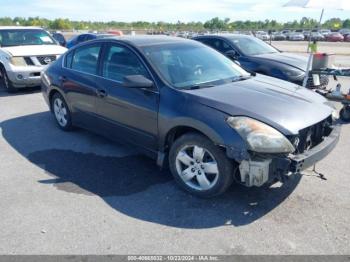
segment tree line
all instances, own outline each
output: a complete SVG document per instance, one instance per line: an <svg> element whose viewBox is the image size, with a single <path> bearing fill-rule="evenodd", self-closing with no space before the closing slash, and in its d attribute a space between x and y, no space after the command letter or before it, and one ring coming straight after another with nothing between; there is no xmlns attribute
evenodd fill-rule
<svg viewBox="0 0 350 262"><path fill-rule="evenodd" d="M174 31L203 31L208 30L212 31L217 30L225 31L242 30L270 30L293 29L309 29L316 28L318 21L311 18L303 17L302 19L289 22L282 23L275 20L253 21L248 20L244 21L232 21L228 18L222 19L218 17L213 18L205 22L189 22L185 23L180 21L176 23L161 22L163 21L155 22L138 21L134 22L120 22L116 21L104 22L80 21L73 21L61 18L52 20L38 17L31 17L27 18L19 17L12 18L8 17L2 17L0 20L0 25L5 26L17 25L20 26L37 26L52 30L104 30L109 29L134 30ZM350 19L342 20L338 18L332 18L322 23L322 28L335 29L346 28L350 28Z"/></svg>

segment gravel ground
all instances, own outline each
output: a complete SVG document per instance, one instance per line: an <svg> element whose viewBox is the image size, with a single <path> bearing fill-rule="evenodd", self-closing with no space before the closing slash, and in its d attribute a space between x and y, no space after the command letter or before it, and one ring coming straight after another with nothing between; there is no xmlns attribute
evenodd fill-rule
<svg viewBox="0 0 350 262"><path fill-rule="evenodd" d="M349 163L350 141L350 125L344 123L339 144L329 156L317 165L317 169L324 174L327 180L323 180L309 170L302 175L293 177L284 184L278 184L270 188L256 188L250 189L235 185L223 196L209 200L198 199L180 191L167 171L159 171L154 162L140 155L136 149L127 145L116 144L82 130L69 133L61 132L55 124L39 91L26 91L11 95L0 90L0 254L318 254L350 254L350 167ZM345 84L350 85L350 81L343 80Z"/></svg>
<svg viewBox="0 0 350 262"><path fill-rule="evenodd" d="M331 54L344 55L350 55L350 42L318 42L318 50L319 52L323 52ZM272 45L273 45L279 49L288 52L301 53L305 53L307 49L308 43L307 41L272 41Z"/></svg>

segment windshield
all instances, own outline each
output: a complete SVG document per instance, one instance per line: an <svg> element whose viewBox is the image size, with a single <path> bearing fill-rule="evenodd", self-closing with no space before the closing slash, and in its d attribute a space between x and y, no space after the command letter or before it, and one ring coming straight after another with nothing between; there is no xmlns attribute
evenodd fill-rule
<svg viewBox="0 0 350 262"><path fill-rule="evenodd" d="M216 51L208 47L196 44L163 44L165 45L147 46L142 48L146 56L160 74L173 86L180 89L185 89L202 85L208 87L214 85L218 85L233 81L238 78L250 76L249 74L233 62Z"/></svg>
<svg viewBox="0 0 350 262"><path fill-rule="evenodd" d="M9 29L7 30L0 30L0 46L6 47L11 46L36 45L55 45L57 44L55 40L46 32L44 30L36 29Z"/></svg>
<svg viewBox="0 0 350 262"><path fill-rule="evenodd" d="M261 40L257 38L253 37L231 37L231 40L238 49L244 54L249 56L250 55L259 55L271 53L278 53L278 50L277 50L268 44Z"/></svg>

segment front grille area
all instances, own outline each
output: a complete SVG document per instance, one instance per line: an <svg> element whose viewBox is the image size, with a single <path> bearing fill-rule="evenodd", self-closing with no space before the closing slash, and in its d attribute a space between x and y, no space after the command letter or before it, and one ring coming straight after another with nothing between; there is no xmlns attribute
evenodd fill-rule
<svg viewBox="0 0 350 262"><path fill-rule="evenodd" d="M37 58L40 63L40 64L45 65L49 64L54 61L56 60L56 56L37 56Z"/></svg>
<svg viewBox="0 0 350 262"><path fill-rule="evenodd" d="M26 64L32 66L30 65L34 65L34 64L31 58L29 57L24 57L24 59L26 63Z"/></svg>
<svg viewBox="0 0 350 262"><path fill-rule="evenodd" d="M325 137L329 136L332 130L332 118L331 116L326 119L310 127L308 127L299 131L299 135L290 138L291 143L295 146L296 150L295 154L300 154L305 152L318 145L323 141L324 137Z"/></svg>
<svg viewBox="0 0 350 262"><path fill-rule="evenodd" d="M49 56L38 56L36 57L38 61L41 65L47 65L56 60L56 56L52 55L47 55ZM28 66L33 66L37 64L37 62L31 58L33 58L34 57L27 56L23 58Z"/></svg>
<svg viewBox="0 0 350 262"><path fill-rule="evenodd" d="M320 85L318 85L316 86L313 80L313 77L311 76L308 78L307 83L307 87L310 88L326 88L329 82L329 77L325 75L320 75Z"/></svg>

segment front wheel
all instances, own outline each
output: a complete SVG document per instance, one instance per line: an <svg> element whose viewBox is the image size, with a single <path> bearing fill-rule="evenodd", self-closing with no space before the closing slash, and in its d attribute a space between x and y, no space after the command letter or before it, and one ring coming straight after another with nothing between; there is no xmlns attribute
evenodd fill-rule
<svg viewBox="0 0 350 262"><path fill-rule="evenodd" d="M345 122L349 122L350 120L350 106L344 106L341 110L340 112L340 116L341 120Z"/></svg>
<svg viewBox="0 0 350 262"><path fill-rule="evenodd" d="M191 193L200 197L213 197L224 193L228 187L233 183L233 164L226 156L223 150L216 146L207 138L201 135L194 133L190 133L184 135L177 139L171 147L169 157L169 163L170 169L176 181L182 188Z"/></svg>
<svg viewBox="0 0 350 262"><path fill-rule="evenodd" d="M6 71L4 67L0 67L0 73L1 83L2 85L8 93L13 93L16 91L16 87L15 89L12 84L7 75Z"/></svg>

